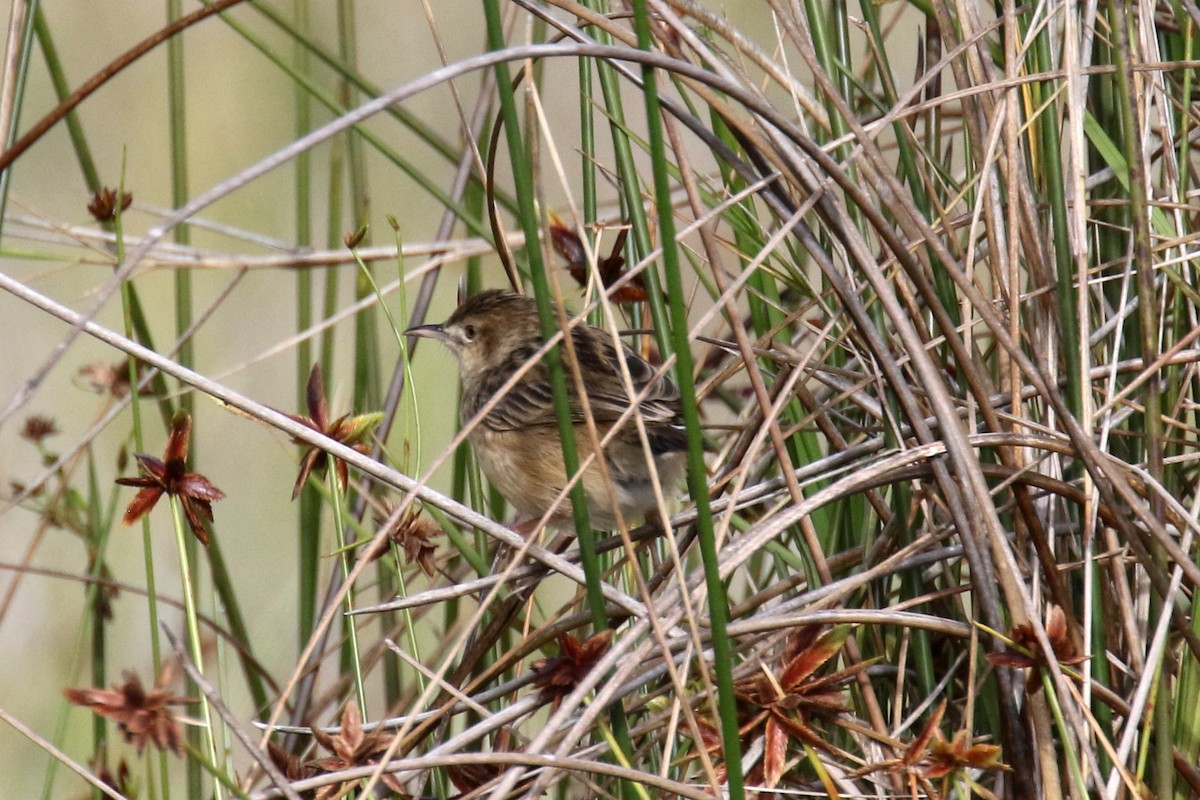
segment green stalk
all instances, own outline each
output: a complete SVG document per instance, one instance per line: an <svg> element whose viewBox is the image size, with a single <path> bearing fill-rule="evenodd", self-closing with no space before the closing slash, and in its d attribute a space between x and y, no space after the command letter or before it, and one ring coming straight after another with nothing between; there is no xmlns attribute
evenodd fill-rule
<svg viewBox="0 0 1200 800"><path fill-rule="evenodd" d="M169 126L172 204L177 209L188 201L187 139L183 36L172 36L167 42L168 122ZM177 356L180 365L193 369L195 363L193 338L183 339L184 333L191 327L193 319L192 280L191 271L185 268L173 271L176 339L181 341ZM187 761L188 796L196 800L202 798L202 772L197 762ZM194 418L194 396L184 384L180 384L179 409ZM190 242L190 232L186 223L173 228L172 235L174 243L187 246ZM176 22L182 15L181 0L166 0L167 22ZM186 549L187 558L191 563L197 560L197 541L186 536L181 543ZM189 676L185 676L185 695L194 696L199 692ZM185 734L192 743L199 742L200 732L190 725ZM194 445L188 454L189 463L195 463L196 451ZM188 705L188 714L195 714L195 703Z"/></svg>
<svg viewBox="0 0 1200 800"><path fill-rule="evenodd" d="M381 404L378 387L378 377L381 371L374 308L367 308L354 316L355 344L354 379L353 401L356 408L378 408ZM352 129L345 132L352 222L351 231L365 231L363 241L367 242L369 217L369 192L363 148L363 138L359 131ZM339 53L343 62L354 69L357 59L355 39L356 29L353 4L345 0L340 0L337 7ZM349 109L357 106L361 100L357 91L344 80L339 87L341 104ZM361 299L371 293L370 267L366 267L366 274L360 269L355 282L355 299Z"/></svg>
<svg viewBox="0 0 1200 800"><path fill-rule="evenodd" d="M538 215L534 201L531 170L527 160L507 63L496 64L498 90L518 205L518 215L528 244L526 251L543 334L548 339L560 331L553 303L553 298L540 248L536 244L539 240ZM608 627L605 603L600 587L599 566L588 516L586 499L581 482L577 482L571 493L573 516L580 542L585 572L591 567L596 574L588 573L587 597L596 629L602 630ZM554 346L545 356L549 373L568 479L579 471L579 463L560 349ZM488 44L492 50L502 50L505 46L497 2L489 0L484 4L488 27Z"/></svg>
<svg viewBox="0 0 1200 800"><path fill-rule="evenodd" d="M622 212L629 221L631 231L630 242L637 259L645 258L652 250L649 225L641 192L641 186L628 133L617 76L611 65L605 62L598 62L597 72L606 113L610 121L609 127L622 201ZM668 329L667 310L662 298L661 282L657 270L648 269L643 272L655 333L656 343L665 358L670 352L670 343L665 333ZM611 44L612 40L607 31L597 30L595 39L602 44ZM600 0L585 0L584 5L603 12ZM648 92L650 87L643 87L642 92Z"/></svg>
<svg viewBox="0 0 1200 800"><path fill-rule="evenodd" d="M85 540L94 550L90 555L92 560L90 574L93 580L88 586L85 606L91 619L92 635L91 660L91 684L98 687L107 685L106 652L106 623L100 610L103 599L103 590L98 582L103 576L104 556L111 528L111 517L105 522L100 505L100 487L93 453L89 449L88 456L88 520L89 534ZM106 746L106 724L100 716L96 715L93 720L93 753L103 752Z"/></svg>
<svg viewBox="0 0 1200 800"><path fill-rule="evenodd" d="M404 451L400 464L406 472L422 462L421 428L416 385L413 377L411 359L407 338L402 335L402 328L398 326L384 303L377 286L371 284L380 301L380 305L387 313L389 324L397 339L404 374L403 397L403 421L402 430L404 446ZM397 272L399 280L398 297L402 318L409 319L409 310L403 251L403 241L400 226L396 223L393 227L397 256Z"/></svg>
<svg viewBox="0 0 1200 800"><path fill-rule="evenodd" d="M1186 14L1178 1L1172 4L1176 7L1177 19L1184 20L1184 40L1178 61L1190 62L1195 56L1197 33L1195 20ZM1176 121L1178 128L1177 140L1179 144L1177 162L1181 164L1192 164L1190 134L1193 124L1192 114L1178 114ZM1195 72L1191 69L1184 69L1182 73L1182 79L1179 97L1188 98L1193 97ZM1181 170L1178 177L1179 183L1178 193L1181 200L1187 198L1191 175L1191 170Z"/></svg>
<svg viewBox="0 0 1200 800"><path fill-rule="evenodd" d="M1200 662L1185 649L1180 656L1174 707L1175 713L1172 738L1184 758L1194 764L1200 751L1200 720L1194 712L1200 703ZM1193 159L1190 138L1193 122L1191 114L1184 113L1177 116L1179 148L1177 158L1179 164L1191 164ZM1189 61L1195 56L1197 32L1194 21L1175 3L1179 20L1185 20L1182 36L1180 59ZM1181 292L1176 295L1177 340L1181 336L1189 318L1189 309L1186 299ZM1182 86L1179 96L1185 98L1192 97L1194 90L1194 71L1189 69L1182 72ZM1174 389L1176 395L1183 392L1184 380L1180 370L1168 371L1165 385ZM1186 202L1191 175L1191 170L1180 170L1177 200ZM1193 630L1200 630L1200 600L1194 594L1190 614ZM1189 476L1181 475L1167 486L1178 496L1183 496ZM1193 412L1179 420L1182 425L1195 428L1197 414ZM1176 798L1187 797L1184 782L1177 780ZM1178 400L1172 397L1169 401L1173 406ZM1183 447L1176 448L1182 455Z"/></svg>
<svg viewBox="0 0 1200 800"><path fill-rule="evenodd" d="M405 633L412 656L418 663L422 662L420 645L416 635L413 616L411 608L404 608L401 613L405 623ZM391 543L391 550L396 566L393 574L399 597L408 597L406 581L403 568L403 554L397 544ZM419 670L414 670L419 691L423 694L426 689L426 681L425 674Z"/></svg>
<svg viewBox="0 0 1200 800"><path fill-rule="evenodd" d="M105 686L104 679L97 683L95 678L96 652L96 638L94 632L97 626L96 616L89 610L77 635L71 658L70 679L73 683L82 670L82 664L90 627L93 632L92 641L92 661L93 671L92 686ZM75 729L70 724L72 713L76 707L69 703L62 703L55 722L52 740L55 747L61 750L69 730ZM107 745L106 720L99 714L92 714L92 753L99 755ZM43 781L42 800L50 800L56 796L54 785L61 762L52 758L48 763ZM97 800L104 797L95 789L91 796ZM98 661L103 665L103 657Z"/></svg>
<svg viewBox="0 0 1200 800"><path fill-rule="evenodd" d="M1195 712L1200 703L1200 667L1195 658L1185 651L1181 656L1181 660L1173 710L1174 714L1173 739L1183 758L1193 764L1200 750L1200 718ZM1190 617L1193 630L1200 633L1200 600L1194 596L1190 608ZM1175 794L1176 797L1187 797L1180 788Z"/></svg>
<svg viewBox="0 0 1200 800"><path fill-rule="evenodd" d="M170 140L172 203L176 209L185 205L189 197L189 185L187 151L183 40L181 36L173 36L167 42L168 113ZM191 271L187 269L174 270L176 334L180 340L191 325L193 318L193 303L191 293ZM177 356L180 365L190 368L194 366L194 342L190 338L181 342ZM181 245L190 244L190 228L184 223L173 228L172 234L175 242ZM182 15L181 0L167 0L167 22L176 22ZM180 398L180 408L192 416L194 409L194 394L185 390ZM194 545L189 555L195 557Z"/></svg>
<svg viewBox="0 0 1200 800"><path fill-rule="evenodd" d="M190 655L199 673L204 674L204 658L196 606L196 594L186 544L189 532L185 530L180 501L173 495L169 495L170 505L177 546L187 632ZM203 740L215 775L220 772L216 737L211 706L206 697L201 697L201 706L204 723ZM219 781L213 786L217 800L221 800L225 796Z"/></svg>
<svg viewBox="0 0 1200 800"><path fill-rule="evenodd" d="M405 401L401 429L402 444L401 469L409 472L412 463L420 464L420 426L415 387L406 339L383 298L371 272L356 250L352 250L362 276L379 302L398 345L404 376L403 393ZM379 593L380 597L389 597L396 591L401 596L408 595L398 548L393 544L392 549L397 566L394 572L387 570L381 563L378 572L380 582ZM400 665L394 660L390 659L385 662L385 687L389 707L399 699L400 677ZM402 311L407 318L406 284L404 280L402 245L398 224L393 224L397 249L397 267L400 279L398 292ZM416 637L411 609L404 609L402 615L405 621L405 630L413 656L420 662L420 649ZM382 630L390 630L394 623L394 614L387 612L380 617ZM425 675L417 670L416 676L421 692L425 691ZM410 452L409 443L416 440L416 455Z"/></svg>
<svg viewBox="0 0 1200 800"><path fill-rule="evenodd" d="M1137 315L1140 355L1148 365L1158 358L1159 319L1157 315L1158 303L1152 249L1149 207L1145 184L1146 174L1134 108L1137 98L1130 79L1133 67L1130 28L1135 23L1129 9L1122 4L1113 2L1112 9L1118 93L1118 107L1125 135L1125 154L1129 171L1129 205L1133 255L1138 301ZM1173 409L1163 406L1160 381L1150 380L1145 383L1144 411L1142 417L1145 428L1145 461L1151 478L1160 485L1164 483L1163 414L1171 414ZM1153 706L1155 757L1151 785L1158 797L1167 797L1174 785L1174 768L1172 759L1173 737L1170 703L1161 701ZM1166 554L1161 545L1155 542L1151 547L1151 556L1165 572L1168 565ZM1158 674L1160 700L1170 698L1170 676L1160 669ZM1152 594L1150 606L1151 619L1164 612L1162 599ZM1160 496L1152 495L1150 501L1154 513L1161 517L1165 511Z"/></svg>
<svg viewBox="0 0 1200 800"><path fill-rule="evenodd" d="M472 470L473 453L468 448L457 448L453 456L451 470L451 496L455 499L477 508L486 507L476 502L477 494L471 490L479 484L478 470ZM464 280L467 296L476 294L483 289L481 258L473 257L466 264ZM482 216L486 196L473 182L466 187L464 204L472 214ZM480 143L490 140L490 126L484 126L480 136ZM502 507L486 506L491 509L494 516L501 518ZM478 547L478 542L476 547L469 549L477 555L486 552L486 548ZM455 407L460 406L461 394L460 386ZM486 570L480 574L486 574Z"/></svg>
<svg viewBox="0 0 1200 800"><path fill-rule="evenodd" d="M670 311L670 339L676 359L675 374L681 397L682 413L688 440L688 485L696 510L696 527L709 599L709 613L724 755L730 800L741 800L745 797L744 780L741 769L741 747L733 679L733 647L727 631L729 610L725 586L719 575L720 567L708 495L707 472L695 385L682 278L677 249L665 144L655 70L643 66L642 76L659 230ZM649 17L645 0L632 0L639 48L648 51L652 48Z"/></svg>
<svg viewBox="0 0 1200 800"><path fill-rule="evenodd" d="M49 72L56 96L60 102L69 96L71 91L54 43L51 31L38 3L34 15L36 35ZM94 193L103 188L76 110L71 110L65 117L68 133L88 191ZM129 298L123 300L129 307L131 330L136 333L138 341L153 349L153 341L136 291L130 286ZM165 426L169 427L173 414L173 408L169 398L165 380L161 375L156 375L152 382L153 393L160 398L159 403ZM113 229L113 222L102 222L101 227L107 230Z"/></svg>
<svg viewBox="0 0 1200 800"><path fill-rule="evenodd" d="M1053 715L1061 740L1064 744L1063 748L1068 764L1068 769L1079 796L1083 797L1087 796L1087 783L1085 779L1076 749L1070 745L1072 738L1060 705L1054 684L1047 670L1042 670L1040 675L1043 687L1043 695L1046 699Z"/></svg>
<svg viewBox="0 0 1200 800"><path fill-rule="evenodd" d="M184 742L184 747L187 754L188 760L193 760L203 768L211 773L215 780L215 786L221 786L228 790L232 795L240 800L251 800L250 795L243 791L240 786L200 749L193 747L189 742Z"/></svg>
<svg viewBox="0 0 1200 800"><path fill-rule="evenodd" d="M146 576L147 604L149 619L152 661L155 677L161 673L162 665L161 645L159 635L159 619L154 564L154 549L148 515L144 515L141 521L143 550L143 564ZM145 451L137 365L136 359L130 354L126 361L131 379L130 405L135 453ZM121 204L118 199L124 195L124 166L123 162L113 225L115 236L115 253L118 265L123 262L125 254L124 247ZM132 338L134 329L135 295L131 283L127 280L121 284L121 291L125 336ZM163 799L167 800L170 796L166 752L160 751L158 759Z"/></svg>
<svg viewBox="0 0 1200 800"><path fill-rule="evenodd" d="M326 244L331 249L341 244L338 232L342 226L343 198L342 194L346 147L344 137L338 136L331 142L329 166L329 182L327 187ZM325 274L323 315L327 320L337 312L340 283L340 271L334 267L326 267ZM326 376L333 376L333 365L335 338L335 326L330 326L322 333L320 361L322 374ZM307 369L303 375L307 376Z"/></svg>
<svg viewBox="0 0 1200 800"><path fill-rule="evenodd" d="M332 507L333 523L343 581L347 580L350 572L349 553L346 548L344 499L342 489L332 457L325 455L328 462L326 471ZM352 586L347 586L344 605L347 614L344 618L352 667L354 672L356 696L362 718L366 719L367 710L361 661L357 638L357 631L354 618L349 615L354 609L354 594Z"/></svg>
<svg viewBox="0 0 1200 800"><path fill-rule="evenodd" d="M114 503L110 502L108 511L103 510L100 500L100 485L93 454L89 448L87 463L88 490L86 528L82 531L90 562L85 597L85 617L79 631L73 652L71 674L73 680L80 672L85 647L90 638L91 686L100 687L107 685L107 652L106 621L100 611L103 598L99 581L103 576L104 553L112 528ZM99 755L107 748L107 724L103 716L92 714L92 753ZM52 742L61 750L66 737L72 706L64 703L56 720ZM42 800L49 800L54 796L53 787L60 761L51 758L47 768L43 786ZM92 796L100 798L96 790Z"/></svg>
<svg viewBox="0 0 1200 800"><path fill-rule="evenodd" d="M581 193L584 229L589 238L589 243L594 244L593 225L597 219L596 144L593 86L592 85L592 61L588 59L580 59L578 63L580 106Z"/></svg>
<svg viewBox="0 0 1200 800"><path fill-rule="evenodd" d="M35 31L54 89L57 100L61 102L69 96L71 91L48 24L39 3L34 13ZM101 189L101 182L78 116L77 109L73 109L67 113L64 121L89 192L95 193Z"/></svg>
<svg viewBox="0 0 1200 800"><path fill-rule="evenodd" d="M893 126L898 155L898 171L909 188L913 204L927 221L932 221L934 217L930 199L925 182L918 167L912 129L904 122L897 121ZM893 108L898 100L884 36L880 23L878 7L873 2L860 6L869 34L875 43L875 52L880 58L879 72L886 108ZM961 320L956 290L945 270L937 268L938 262L936 256L930 251L931 261L934 265L933 276L936 289L943 306L956 324ZM940 163L939 153L927 153L927 162ZM932 689L936 680L922 688ZM941 142L936 137L932 143L936 146ZM924 639L928 633L918 630Z"/></svg>
<svg viewBox="0 0 1200 800"><path fill-rule="evenodd" d="M61 102L70 95L71 89L54 43L51 31L39 4L34 2L29 10L33 16L34 29L47 66L57 99ZM67 112L65 119L69 136L87 188L92 194L101 190L102 185L76 110ZM128 304L133 331L137 333L137 340L153 349L153 343L136 290L130 288L130 294L122 301ZM161 375L156 375L151 383L157 398L165 426L169 427L174 413L165 380ZM100 225L107 230L112 228L112 222L104 222Z"/></svg>
<svg viewBox="0 0 1200 800"><path fill-rule="evenodd" d="M298 512L299 537L298 546L298 641L301 647L307 642L315 624L320 566L320 504L314 490L306 483L300 494ZM294 214L297 247L306 248L312 245L312 217L311 198L312 184L311 151L305 151L297 156L295 163L295 205ZM295 275L297 331L307 330L313 323L313 276L311 270L298 270ZM306 378L313 363L313 348L310 338L305 338L298 343L296 360L297 408L303 408L306 401ZM312 111L309 93L297 82L294 93L295 113L294 133L298 139L310 132L312 125ZM293 68L296 74L308 77L311 69L308 49L297 43L293 49ZM306 36L309 28L309 3L305 0L295 0L294 7L297 29Z"/></svg>
<svg viewBox="0 0 1200 800"><path fill-rule="evenodd" d="M538 214L535 206L531 167L526 158L512 85L507 65L502 62L496 65L497 86L512 170L519 217L527 242L526 253L543 336L549 338L560 331L552 293L539 245ZM571 491L572 515L579 542L582 565L585 573L587 601L595 630L600 631L610 627L601 587L602 569L588 515L587 503L582 483L577 481ZM579 462L560 350L556 345L546 355L556 416L562 446L566 478L579 473ZM634 753L623 708L619 702L609 706L613 734L623 754L618 758L627 758ZM497 0L486 0L485 5L489 49L502 50L505 45ZM622 782L622 794L627 797L637 796L632 786Z"/></svg>
<svg viewBox="0 0 1200 800"><path fill-rule="evenodd" d="M833 78L842 74L835 52L834 36L829 31L830 8L817 0L806 0L804 6L815 57L822 66L825 73ZM825 104L830 127L829 132L819 129L814 130L814 137L819 143L823 143L825 135L837 139L845 135L849 130L846 122L838 111L838 106L827 97ZM848 154L850 145L846 143L837 149L834 154L841 160ZM843 76L841 81L843 88L843 97L849 98L848 87ZM845 6L839 6L843 11ZM852 207L848 209L853 214Z"/></svg>
<svg viewBox="0 0 1200 800"><path fill-rule="evenodd" d="M234 585L225 561L219 539L213 536L206 551L213 587L220 601L228 626L231 638L240 644L239 654L248 690L255 705L260 708L266 707L269 699L262 675L255 663L250 636L234 590Z"/></svg>
<svg viewBox="0 0 1200 800"><path fill-rule="evenodd" d="M1070 246L1061 155L1061 142L1058 128L1060 115L1056 103L1046 106L1032 124L1040 137L1042 166L1039 171L1045 183L1042 199L1050 208L1051 230L1059 290L1054 293L1058 304L1063 339L1062 354L1066 367L1067 403L1076 417L1081 413L1084 388L1081 383L1081 359L1079 334L1076 329L1077 307L1075 290L1076 278ZM1048 29L1044 26L1035 39L1029 54L1031 73L1036 74L1052 69L1051 48ZM1028 86L1032 108L1041 108L1050 87L1038 82L1030 82ZM1023 25L1023 34L1027 32L1027 25Z"/></svg>

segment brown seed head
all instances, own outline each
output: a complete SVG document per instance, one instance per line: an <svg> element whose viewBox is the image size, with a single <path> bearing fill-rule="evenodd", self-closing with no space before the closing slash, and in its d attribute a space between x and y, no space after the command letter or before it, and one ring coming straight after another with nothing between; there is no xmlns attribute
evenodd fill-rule
<svg viewBox="0 0 1200 800"><path fill-rule="evenodd" d="M115 218L118 204L121 211L126 210L132 203L132 193L122 192L118 201L117 191L109 187L105 187L94 194L92 199L87 208L90 214L99 222L109 221Z"/></svg>
<svg viewBox="0 0 1200 800"><path fill-rule="evenodd" d="M146 690L135 672L128 670L123 673L124 683L110 689L66 688L64 694L69 702L89 708L98 714L114 721L126 739L141 752L149 742L163 750L170 750L179 756L183 754L182 740L177 722L169 706L187 704L191 699L172 695L168 690L173 674L173 667L169 664L164 667L154 688Z"/></svg>
<svg viewBox="0 0 1200 800"><path fill-rule="evenodd" d="M35 444L39 444L46 438L59 432L53 418L37 415L26 418L20 436Z"/></svg>

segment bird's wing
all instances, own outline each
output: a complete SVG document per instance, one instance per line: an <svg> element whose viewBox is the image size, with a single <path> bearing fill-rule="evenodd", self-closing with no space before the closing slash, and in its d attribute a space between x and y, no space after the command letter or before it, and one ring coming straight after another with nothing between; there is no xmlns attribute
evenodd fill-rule
<svg viewBox="0 0 1200 800"><path fill-rule="evenodd" d="M578 328L573 331L574 350L586 385L588 402L594 419L600 423L616 421L630 405L630 397L620 373L620 365L615 346L604 332L594 328ZM556 424L548 368L542 363L537 363L497 401L483 422L492 430L509 431L529 427ZM649 423L673 425L679 418L679 390L667 376L656 377L654 367L622 344L625 360L629 370L635 395L649 387L649 391L639 406L644 419ZM480 380L470 395L463 398L463 422L474 416L503 386L509 376L534 355L534 350L520 350L513 353L505 367ZM583 422L584 414L572 377L567 375L567 386L572 419Z"/></svg>
<svg viewBox="0 0 1200 800"><path fill-rule="evenodd" d="M621 373L620 361L616 346L605 332L595 328L576 328L572 337L577 360L586 379L587 397L594 418L598 421L612 421L618 419L630 405L631 397ZM621 349L632 381L633 397L646 392L638 407L646 422L659 423L677 423L680 412L680 396L678 388L666 375L656 376L656 368L621 343ZM582 418L582 409L572 392L572 410Z"/></svg>
<svg viewBox="0 0 1200 800"><path fill-rule="evenodd" d="M484 425L496 431L511 431L533 426L553 424L555 420L548 370L541 362L532 365L519 381L500 396L483 420ZM535 349L522 348L511 353L503 368L484 373L470 386L464 384L464 394L461 405L461 417L464 424L473 417L500 392L513 373L534 355Z"/></svg>

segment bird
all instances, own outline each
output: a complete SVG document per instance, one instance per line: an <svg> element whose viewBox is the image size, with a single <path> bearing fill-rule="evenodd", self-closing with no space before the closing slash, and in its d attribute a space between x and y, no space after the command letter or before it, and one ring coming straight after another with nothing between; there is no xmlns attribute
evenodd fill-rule
<svg viewBox="0 0 1200 800"><path fill-rule="evenodd" d="M582 481L591 526L600 529L616 528L618 508L626 523L658 508L649 466L652 461L664 492L670 496L681 481L686 463L687 439L681 420L680 392L676 385L636 353L601 329L584 324L571 328L571 338L591 414L602 442L635 401L646 428L648 452L630 415L603 448L603 458L614 487L610 493L597 461L584 469ZM573 523L570 501L557 502L567 478L553 401L549 367L539 359L499 398L468 433L468 441L485 476L526 521L538 521L550 512L549 523L563 529ZM495 397L516 372L535 358L543 342L536 301L529 296L493 288L466 298L444 323L413 326L405 333L440 341L457 360L462 385L459 414L464 427ZM584 406L568 371L566 388L580 464L595 451L586 427ZM623 355L631 380L631 387L622 377L617 347Z"/></svg>

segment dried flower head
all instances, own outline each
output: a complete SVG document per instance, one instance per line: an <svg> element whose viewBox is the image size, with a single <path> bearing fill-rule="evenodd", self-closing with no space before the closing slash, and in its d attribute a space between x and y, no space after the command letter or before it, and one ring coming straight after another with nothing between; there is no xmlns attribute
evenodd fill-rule
<svg viewBox="0 0 1200 800"><path fill-rule="evenodd" d="M948 743L939 736L930 744L929 751L922 769L924 776L930 779L949 778L958 770L990 770L1009 771L1009 767L1000 762L1001 747L995 745L983 744L969 745L970 738L967 730L959 730Z"/></svg>
<svg viewBox="0 0 1200 800"><path fill-rule="evenodd" d="M394 544L403 551L406 563L410 565L416 563L427 576L433 576L437 571L436 559L437 547L429 540L441 534L440 528L432 521L422 518L418 509L412 506L399 517L387 531L387 537L373 556L376 560L381 557L388 551L389 544ZM391 515L392 509L385 506L385 514L376 518L377 524L383 524Z"/></svg>
<svg viewBox="0 0 1200 800"><path fill-rule="evenodd" d="M865 661L825 674L816 673L840 652L852 629L851 625L838 625L822 633L819 625L801 626L789 639L776 667L772 669L764 665L760 673L735 684L735 694L751 716L744 728L753 735L760 726L764 749L760 780L768 789L776 786L784 773L789 742L793 741L828 752L838 752L823 736L821 728L814 723L820 718L834 719L846 711L844 686L873 662Z"/></svg>
<svg viewBox="0 0 1200 800"><path fill-rule="evenodd" d="M123 478L116 480L118 484L142 488L125 511L124 524L131 525L152 509L164 493L177 497L184 510L192 532L201 543L207 546L210 540L204 522L212 523L213 517L211 502L225 498L224 494L202 475L186 472L186 461L191 427L191 416L181 410L174 417L163 460L144 454L134 454L142 475L136 478Z"/></svg>
<svg viewBox="0 0 1200 800"><path fill-rule="evenodd" d="M287 415L293 420L323 435L333 439L363 454L369 453L370 448L367 442L372 432L382 420L383 416L380 412L353 416L345 415L334 421L330 421L324 385L319 366L314 364L309 378L306 397L308 416ZM309 449L302 458L300 471L292 493L293 500L298 497L313 470L323 473L329 459L324 451L301 440L293 439L295 443ZM344 492L348 484L348 468L344 461L334 459L339 481Z"/></svg>
<svg viewBox="0 0 1200 800"><path fill-rule="evenodd" d="M1000 762L1001 747L985 744L971 744L968 730L959 730L948 743L939 728L948 704L943 698L918 735L909 742L900 757L873 764L855 772L856 776L878 771L906 776L912 797L918 796L917 787L921 786L928 797L948 797L947 786L962 776L960 770L1008 771L1009 767ZM943 782L942 790L938 792L930 781L939 779Z"/></svg>
<svg viewBox="0 0 1200 800"><path fill-rule="evenodd" d="M100 223L114 219L116 215L118 202L118 192L110 187L105 187L95 193L87 208L90 214ZM121 211L128 209L133 199L132 194L127 192L121 192L119 202Z"/></svg>
<svg viewBox="0 0 1200 800"><path fill-rule="evenodd" d="M78 370L78 376L87 384L87 388L96 393L107 393L115 399L122 399L129 394L132 385L128 358L109 365L94 363L85 365ZM153 391L148 385L139 394L143 396L153 396ZM139 378L145 370L143 362L138 362L138 370Z"/></svg>
<svg viewBox="0 0 1200 800"><path fill-rule="evenodd" d="M332 735L326 734L318 728L313 727L313 735L321 746L330 752L330 756L310 761L305 766L320 773L328 773L378 763L380 754L388 750L389 738L380 734L382 729L378 728L368 734L364 731L357 705L353 702L348 702L343 712L339 732ZM317 800L341 796L345 786L332 785L319 790L316 796ZM392 773L383 773L380 782L396 793L402 793L403 788Z"/></svg>
<svg viewBox="0 0 1200 800"><path fill-rule="evenodd" d="M551 214L549 233L553 247L567 262L567 271L580 286L587 286L588 262L587 252L579 235L555 215ZM606 290L610 290L625 274L625 259L622 253L628 233L628 228L621 228L608 256L597 257L596 263L601 283ZM630 278L610 295L612 301L618 303L644 302L649 298L643 277L639 274Z"/></svg>
<svg viewBox="0 0 1200 800"><path fill-rule="evenodd" d="M343 244L349 249L353 250L361 244L367 235L368 230L368 226L364 225L357 230L346 234L343 237Z"/></svg>
<svg viewBox="0 0 1200 800"><path fill-rule="evenodd" d="M1021 624L1013 627L1010 636L1013 648L1000 653L991 653L986 656L992 664L1020 669L1046 667L1048 660L1038 640L1032 625ZM1070 634L1062 608L1052 604L1048 609L1045 624L1046 635L1058 664L1065 666L1076 666L1089 658L1079 652L1075 640ZM1035 671L1030 676L1029 689L1035 689L1039 684L1035 680L1039 674Z"/></svg>
<svg viewBox="0 0 1200 800"><path fill-rule="evenodd" d="M542 699L551 699L556 706L591 670L609 648L613 633L610 628L596 634L581 642L569 633L559 637L560 653L557 657L542 659L533 663L530 667L535 674L534 684L542 688Z"/></svg>
<svg viewBox="0 0 1200 800"><path fill-rule="evenodd" d="M273 741L269 741L267 746L269 758L287 780L292 782L302 780L316 774L316 770L309 767L298 757L287 751Z"/></svg>
<svg viewBox="0 0 1200 800"><path fill-rule="evenodd" d="M97 778L106 786L114 790L122 796L129 798L136 798L138 794L138 781L132 774L126 762L123 758L118 761L115 772L109 768L102 758L98 757L90 762ZM90 800L91 794L86 795Z"/></svg>
<svg viewBox="0 0 1200 800"><path fill-rule="evenodd" d="M115 722L126 740L142 752L148 742L163 750L170 750L177 755L183 755L179 726L169 706L192 702L189 698L174 696L167 691L173 675L173 668L167 663L153 689L146 691L136 673L130 670L123 672L124 682L110 690L82 688L64 688L64 694L69 702L90 708L94 712Z"/></svg>
<svg viewBox="0 0 1200 800"><path fill-rule="evenodd" d="M58 433L59 431L53 418L37 415L30 415L25 421L20 434L23 438L37 445L47 438Z"/></svg>

